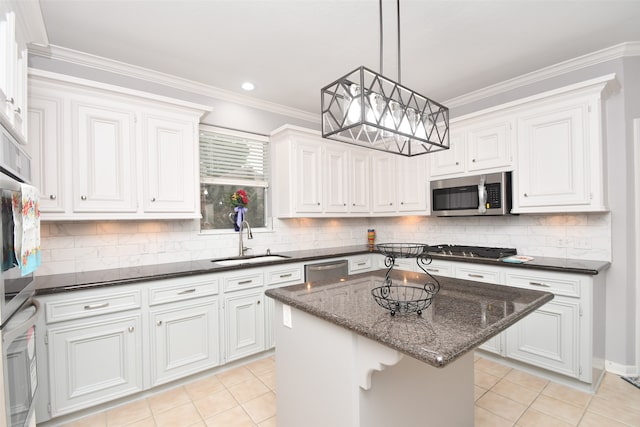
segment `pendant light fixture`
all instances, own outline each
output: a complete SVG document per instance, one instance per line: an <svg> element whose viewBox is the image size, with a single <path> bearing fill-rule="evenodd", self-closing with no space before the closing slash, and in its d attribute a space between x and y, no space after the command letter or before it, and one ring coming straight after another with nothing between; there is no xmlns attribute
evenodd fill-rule
<svg viewBox="0 0 640 427"><path fill-rule="evenodd" d="M383 39L382 0L379 1L380 37L380 74L362 66L321 89L322 133L323 137L382 151L408 156L425 154L449 148L449 109L442 105L401 85L400 34L400 4L397 0L398 83L382 75Z"/></svg>

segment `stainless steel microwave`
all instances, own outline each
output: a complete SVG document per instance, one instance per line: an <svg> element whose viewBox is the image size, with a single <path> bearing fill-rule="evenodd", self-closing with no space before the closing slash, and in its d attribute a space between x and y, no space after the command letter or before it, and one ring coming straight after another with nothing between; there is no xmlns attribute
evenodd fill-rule
<svg viewBox="0 0 640 427"><path fill-rule="evenodd" d="M432 214L438 216L487 216L506 215L510 213L512 204L511 172L501 172L432 181L430 185Z"/></svg>

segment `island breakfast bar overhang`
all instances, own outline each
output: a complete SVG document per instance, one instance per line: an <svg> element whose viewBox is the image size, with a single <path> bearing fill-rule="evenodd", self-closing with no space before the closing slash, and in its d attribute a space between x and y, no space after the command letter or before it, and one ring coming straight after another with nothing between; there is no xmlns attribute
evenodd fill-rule
<svg viewBox="0 0 640 427"><path fill-rule="evenodd" d="M309 283L268 290L265 294L275 300L274 327L276 346L276 377L278 425L282 427L352 427L356 426L371 427L397 425L421 427L428 426L473 426L474 413L473 392L473 349L552 299L551 293L442 277L436 277L442 286L430 305L419 317L415 313L393 316L374 301L371 290L385 282L384 270L350 276L340 281ZM430 278L423 274L393 271L390 275L394 285L422 286Z"/></svg>

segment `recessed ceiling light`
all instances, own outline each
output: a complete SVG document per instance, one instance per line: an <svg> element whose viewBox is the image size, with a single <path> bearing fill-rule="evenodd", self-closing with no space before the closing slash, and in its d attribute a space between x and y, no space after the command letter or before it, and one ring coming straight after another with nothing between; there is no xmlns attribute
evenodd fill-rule
<svg viewBox="0 0 640 427"><path fill-rule="evenodd" d="M246 91L251 91L255 89L255 87L253 83L249 82L244 82L242 85L242 89Z"/></svg>

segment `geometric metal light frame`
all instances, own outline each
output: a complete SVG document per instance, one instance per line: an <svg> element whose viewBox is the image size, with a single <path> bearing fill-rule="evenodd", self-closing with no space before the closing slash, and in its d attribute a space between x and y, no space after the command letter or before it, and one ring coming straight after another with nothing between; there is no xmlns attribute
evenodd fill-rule
<svg viewBox="0 0 640 427"><path fill-rule="evenodd" d="M381 151L393 153L409 157L449 149L449 108L413 91L390 79L362 66L321 89L322 137L336 140Z"/></svg>

